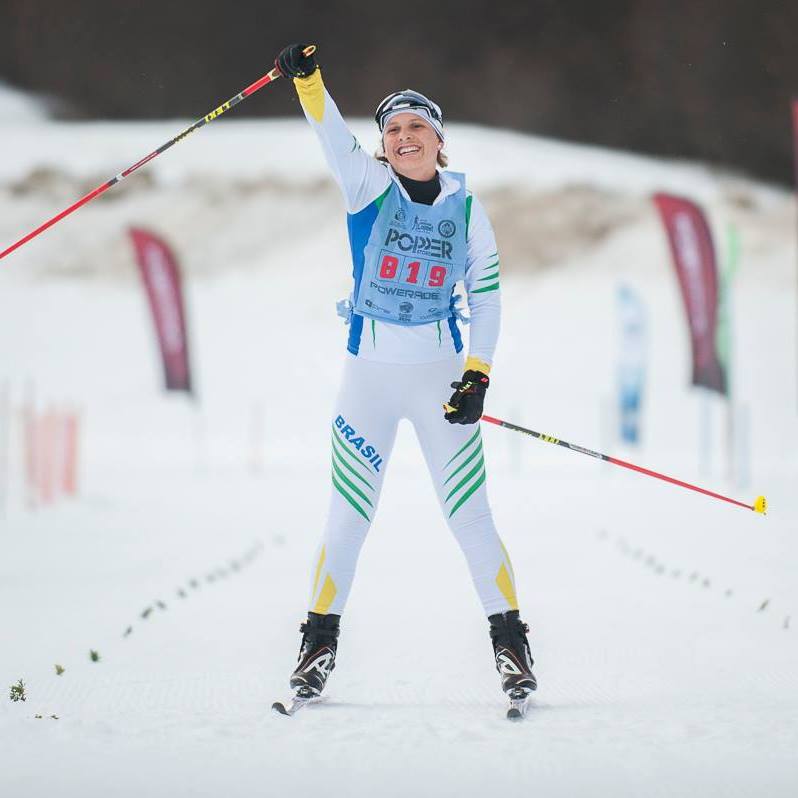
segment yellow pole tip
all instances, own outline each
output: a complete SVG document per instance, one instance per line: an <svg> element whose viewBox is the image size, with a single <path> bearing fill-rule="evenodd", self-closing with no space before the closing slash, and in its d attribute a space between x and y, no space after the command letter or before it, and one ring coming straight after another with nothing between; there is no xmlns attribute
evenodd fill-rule
<svg viewBox="0 0 798 798"><path fill-rule="evenodd" d="M765 496L758 496L755 501L753 507L754 511L758 513L766 514L767 508L767 502Z"/></svg>

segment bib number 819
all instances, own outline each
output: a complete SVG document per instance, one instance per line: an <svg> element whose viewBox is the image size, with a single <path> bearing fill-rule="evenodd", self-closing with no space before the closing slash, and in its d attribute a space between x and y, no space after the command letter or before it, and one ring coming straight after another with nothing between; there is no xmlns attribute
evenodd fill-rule
<svg viewBox="0 0 798 798"><path fill-rule="evenodd" d="M399 259L393 255L385 254L382 258L379 271L379 279L390 280L395 279L399 270ZM430 287L443 287L447 272L447 267L442 265L435 265L431 267L426 284ZM407 264L407 273L404 281L411 284L418 284L422 263L419 261L412 261Z"/></svg>

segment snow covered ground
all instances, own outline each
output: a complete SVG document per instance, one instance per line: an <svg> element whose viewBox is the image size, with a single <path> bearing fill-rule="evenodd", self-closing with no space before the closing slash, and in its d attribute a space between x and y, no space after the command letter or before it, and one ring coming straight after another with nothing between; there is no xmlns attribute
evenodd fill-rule
<svg viewBox="0 0 798 798"><path fill-rule="evenodd" d="M524 724L506 723L484 619L459 552L442 521L410 428L403 428L344 620L338 664L326 701L289 720L268 712L272 700L285 697L328 489L327 428L345 345L333 303L349 290L342 205L302 119L266 123L225 118L185 141L132 178L0 263L0 380L11 392L10 476L0 534L0 796L155 795L518 796L792 796L798 789L798 586L795 579L798 509L794 205L786 193L693 165L656 161L468 126L451 126L452 165L467 171L496 224L503 264L504 327L487 406L493 414L748 501L765 492L772 508L767 518L493 427L485 427L492 505L516 572L523 615L530 623L540 689ZM4 90L0 103L19 103L0 133L0 246L4 246L185 127L186 120L155 124L53 124ZM666 241L648 197L655 189L687 194L705 205L722 251L729 223L739 230L743 251L734 290L734 401L748 421L748 440L730 475L725 452L723 404L688 387L689 343ZM125 230L131 224L149 227L173 243L184 267L199 402L162 394L155 343ZM80 497L32 512L25 506L19 408L32 390L39 406L71 402L83 411ZM615 294L619 282L630 284L648 305L650 344L641 448L620 447L607 422L619 352ZM712 420L710 463L700 450L702 412ZM27 702L7 701L10 684L25 680ZM366 147L376 138L366 122L353 126Z"/></svg>

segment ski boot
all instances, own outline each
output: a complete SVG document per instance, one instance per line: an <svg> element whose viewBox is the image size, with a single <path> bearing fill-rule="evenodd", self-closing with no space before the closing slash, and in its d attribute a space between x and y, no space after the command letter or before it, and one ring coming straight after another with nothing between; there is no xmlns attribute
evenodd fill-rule
<svg viewBox="0 0 798 798"><path fill-rule="evenodd" d="M529 630L529 626L520 620L518 609L503 613L499 613L489 616L490 634L493 644L496 667L501 676L502 689L512 701L524 699L537 688L537 683L532 671L533 662L526 634Z"/></svg>
<svg viewBox="0 0 798 798"><path fill-rule="evenodd" d="M303 698L312 698L320 695L335 664L340 615L331 614L325 615L309 612L307 622L300 625L300 630L303 634L298 659L298 664L290 679L290 687L295 691L297 696Z"/></svg>

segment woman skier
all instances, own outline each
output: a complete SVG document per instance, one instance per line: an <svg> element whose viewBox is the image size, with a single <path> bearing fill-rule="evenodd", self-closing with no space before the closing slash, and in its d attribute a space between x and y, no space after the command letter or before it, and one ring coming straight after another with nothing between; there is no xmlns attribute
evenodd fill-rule
<svg viewBox="0 0 798 798"><path fill-rule="evenodd" d="M466 188L465 175L436 168L446 166L442 110L424 95L408 89L387 96L374 115L382 138L377 158L364 153L324 86L314 55L304 55L305 45L284 47L274 63L283 76L293 78L300 102L345 199L354 284L350 300L339 302L339 312L349 323L346 364L332 419L332 488L328 517L311 573L312 591L298 661L289 683L300 700L320 695L335 664L340 619L350 590L359 553L373 519L400 418L407 418L414 426L447 522L463 551L489 623L495 659L503 690L516 702L537 688L525 625L519 617L514 577L509 557L495 529L487 497L485 465L478 422L481 417L500 321L499 260L493 230L480 203ZM463 280L470 312L469 352L465 362L454 286ZM441 413L442 394L449 384L455 389Z"/></svg>

